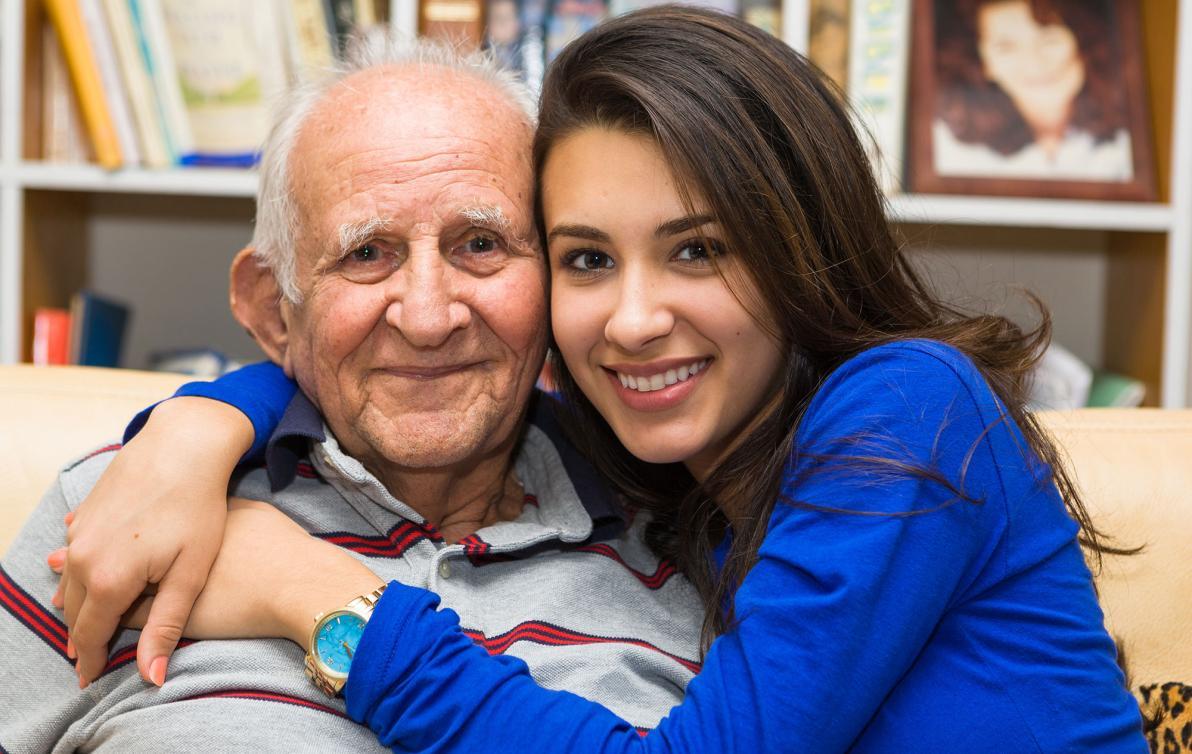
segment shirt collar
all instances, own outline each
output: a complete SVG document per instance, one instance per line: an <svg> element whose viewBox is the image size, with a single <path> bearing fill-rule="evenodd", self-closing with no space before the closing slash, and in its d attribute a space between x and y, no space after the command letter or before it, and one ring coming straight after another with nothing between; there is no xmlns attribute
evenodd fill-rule
<svg viewBox="0 0 1192 754"><path fill-rule="evenodd" d="M615 493L566 438L555 415L557 400L548 394L535 390L530 399L527 421L542 430L555 446L568 476L585 510L593 521L593 537L600 539L625 527L628 522L625 512ZM326 441L322 416L315 405L302 391L298 389L266 445L265 455L266 469L272 491L277 492L289 486L295 479L299 462L307 457L311 443L321 443Z"/></svg>

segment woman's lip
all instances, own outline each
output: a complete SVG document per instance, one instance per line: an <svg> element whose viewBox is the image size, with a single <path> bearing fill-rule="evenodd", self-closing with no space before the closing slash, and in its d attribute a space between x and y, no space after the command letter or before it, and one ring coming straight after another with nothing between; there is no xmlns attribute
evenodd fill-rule
<svg viewBox="0 0 1192 754"><path fill-rule="evenodd" d="M687 399L696 388L697 384L712 365L711 361L696 374L683 381L647 392L643 392L623 386L616 372L607 367L604 370L616 395L631 410L645 412L658 412L673 408ZM691 362L679 362L685 364Z"/></svg>
<svg viewBox="0 0 1192 754"><path fill-rule="evenodd" d="M663 374L669 370L704 362L711 362L711 356L699 356L674 358L655 361L643 364L637 363L611 363L602 365L604 369L637 377L649 377L659 374Z"/></svg>

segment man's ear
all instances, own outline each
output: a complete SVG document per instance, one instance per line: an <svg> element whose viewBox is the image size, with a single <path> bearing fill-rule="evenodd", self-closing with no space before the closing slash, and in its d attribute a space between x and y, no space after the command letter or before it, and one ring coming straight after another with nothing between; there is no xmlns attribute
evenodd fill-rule
<svg viewBox="0 0 1192 754"><path fill-rule="evenodd" d="M273 271L258 261L252 247L246 247L239 252L232 262L230 276L230 307L235 318L257 342L272 361L285 367L288 345L288 321L282 310L282 294Z"/></svg>

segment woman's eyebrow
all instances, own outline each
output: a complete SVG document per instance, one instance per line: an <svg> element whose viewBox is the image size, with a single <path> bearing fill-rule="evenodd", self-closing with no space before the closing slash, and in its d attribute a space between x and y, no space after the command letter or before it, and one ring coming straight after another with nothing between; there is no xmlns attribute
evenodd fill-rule
<svg viewBox="0 0 1192 754"><path fill-rule="evenodd" d="M655 237L662 238L686 232L710 223L714 222L715 218L711 215L707 214L698 214L668 221L659 225L655 232Z"/></svg>
<svg viewBox="0 0 1192 754"><path fill-rule="evenodd" d="M593 227L579 224L565 224L556 226L548 233L547 242L552 241L558 237L562 236L603 243L611 243L611 237L605 232Z"/></svg>

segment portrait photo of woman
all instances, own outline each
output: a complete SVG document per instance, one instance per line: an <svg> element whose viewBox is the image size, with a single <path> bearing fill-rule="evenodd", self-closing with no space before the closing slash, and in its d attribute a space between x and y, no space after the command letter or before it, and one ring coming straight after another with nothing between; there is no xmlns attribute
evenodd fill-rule
<svg viewBox="0 0 1192 754"><path fill-rule="evenodd" d="M919 36L929 49L920 51L916 85L921 98L916 127L917 170L913 180L919 190L970 190L1048 196L1079 195L1110 198L1147 198L1150 191L1149 145L1143 92L1145 88L1139 56L1138 6L1130 0L923 0Z"/></svg>

